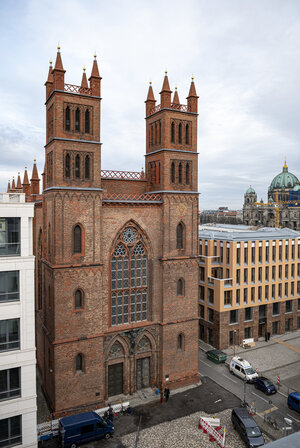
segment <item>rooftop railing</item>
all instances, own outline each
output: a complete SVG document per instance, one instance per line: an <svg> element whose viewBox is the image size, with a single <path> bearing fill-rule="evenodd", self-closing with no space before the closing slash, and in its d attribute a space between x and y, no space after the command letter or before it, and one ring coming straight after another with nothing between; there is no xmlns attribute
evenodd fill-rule
<svg viewBox="0 0 300 448"><path fill-rule="evenodd" d="M64 90L67 92L81 94L88 95L92 95L92 90L91 88L83 87L75 85L69 84L65 84L64 86Z"/></svg>
<svg viewBox="0 0 300 448"><path fill-rule="evenodd" d="M144 171L139 172L131 171L126 171L106 170L101 170L101 177L104 179L110 179L131 180L145 180L145 175Z"/></svg>
<svg viewBox="0 0 300 448"><path fill-rule="evenodd" d="M137 194L117 193L104 193L103 197L103 201L106 202L155 202L160 203L162 202L161 195L159 194L143 193L145 194Z"/></svg>
<svg viewBox="0 0 300 448"><path fill-rule="evenodd" d="M187 105L172 103L170 108L176 110L184 112L191 112L191 108ZM162 105L160 104L151 109L150 114L153 114L163 109Z"/></svg>

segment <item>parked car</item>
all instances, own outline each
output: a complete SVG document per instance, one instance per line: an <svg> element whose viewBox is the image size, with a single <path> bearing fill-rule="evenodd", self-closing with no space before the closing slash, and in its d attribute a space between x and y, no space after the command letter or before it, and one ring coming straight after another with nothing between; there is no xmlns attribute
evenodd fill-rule
<svg viewBox="0 0 300 448"><path fill-rule="evenodd" d="M300 393L297 392L293 392L289 394L287 402L289 408L295 410L295 411L300 412Z"/></svg>
<svg viewBox="0 0 300 448"><path fill-rule="evenodd" d="M253 381L255 388L260 390L264 392L266 395L275 394L277 391L274 385L271 381L266 378L262 376L255 378Z"/></svg>
<svg viewBox="0 0 300 448"><path fill-rule="evenodd" d="M206 352L206 354L207 358L216 363L221 363L225 362L227 358L227 354L219 350L215 349L216 350L210 350Z"/></svg>
<svg viewBox="0 0 300 448"><path fill-rule="evenodd" d="M237 356L233 357L230 363L230 372L235 375L248 382L253 382L254 379L258 377L258 375L253 368L249 362Z"/></svg>
<svg viewBox="0 0 300 448"><path fill-rule="evenodd" d="M60 446L64 448L75 448L80 445L103 438L109 439L115 430L113 424L109 419L105 420L103 419L96 413L92 411L61 418L59 421L59 438Z"/></svg>
<svg viewBox="0 0 300 448"><path fill-rule="evenodd" d="M232 412L231 418L234 429L236 429L242 439L245 443L247 448L251 448L263 446L265 442L259 427L255 421L249 413L245 408L234 408Z"/></svg>

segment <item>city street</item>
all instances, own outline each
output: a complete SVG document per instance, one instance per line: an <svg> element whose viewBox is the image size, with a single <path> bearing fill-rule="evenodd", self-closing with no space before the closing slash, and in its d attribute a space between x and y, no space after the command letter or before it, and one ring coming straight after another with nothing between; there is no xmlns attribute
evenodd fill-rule
<svg viewBox="0 0 300 448"><path fill-rule="evenodd" d="M263 418L264 414L268 414L273 418L275 418L280 427L284 427L284 417L290 418L293 422L293 431L300 431L300 417L298 413L288 408L287 403L287 398L280 393L269 396L258 390L251 384L246 384L246 400L249 404L254 403L257 415ZM218 384L234 394L242 400L244 399L244 382L239 378L231 374L228 367L228 364L221 364L217 365L209 360L208 360L204 351L200 349L199 352L199 370L201 377L209 377Z"/></svg>

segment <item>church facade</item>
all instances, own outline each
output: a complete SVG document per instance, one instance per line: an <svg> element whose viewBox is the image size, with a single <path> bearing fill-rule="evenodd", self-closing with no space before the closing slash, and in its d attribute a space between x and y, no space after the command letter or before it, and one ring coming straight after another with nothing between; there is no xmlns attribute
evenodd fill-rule
<svg viewBox="0 0 300 448"><path fill-rule="evenodd" d="M243 221L246 225L289 228L296 230L300 230L300 183L297 177L289 171L286 162L285 162L281 173L275 176L268 189L268 200L266 204L263 201L257 202L257 194L251 185L247 190L244 196L243 215Z"/></svg>
<svg viewBox="0 0 300 448"><path fill-rule="evenodd" d="M46 135L43 192L35 207L36 299L37 357L43 388L52 412L59 416L73 409L86 409L100 406L113 397L123 397L144 388L157 386L174 388L198 382L198 237L197 233L198 197L197 109L198 97L192 80L186 106L180 104L177 89L173 96L166 73L157 106L151 84L146 101L146 141L145 170L138 172L101 170L101 79L95 57L89 83L84 71L80 87L66 83L61 54L58 50L55 66L50 65L46 88Z"/></svg>

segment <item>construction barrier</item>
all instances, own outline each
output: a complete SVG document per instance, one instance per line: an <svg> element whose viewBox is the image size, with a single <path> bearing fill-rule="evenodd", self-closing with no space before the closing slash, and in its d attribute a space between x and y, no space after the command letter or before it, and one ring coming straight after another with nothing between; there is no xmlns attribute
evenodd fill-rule
<svg viewBox="0 0 300 448"><path fill-rule="evenodd" d="M225 441L226 435L225 428L223 429L220 425L220 419L211 418L205 417L200 417L199 424L198 428L203 430L203 433L209 435L209 440L212 442L217 442L220 448L224 448L225 446ZM222 430L222 433L218 432Z"/></svg>

